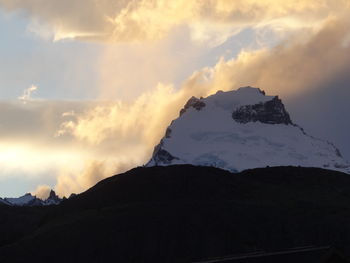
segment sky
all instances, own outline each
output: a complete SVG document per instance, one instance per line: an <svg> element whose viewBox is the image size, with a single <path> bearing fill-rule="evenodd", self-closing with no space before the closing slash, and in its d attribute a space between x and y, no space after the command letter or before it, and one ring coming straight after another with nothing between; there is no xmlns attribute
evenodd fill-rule
<svg viewBox="0 0 350 263"><path fill-rule="evenodd" d="M283 1L275 0L177 0L0 0L0 196L14 197L30 192L44 198L52 187L62 197L85 190L104 178L146 163L170 122L177 117L180 109L191 96L207 96L219 90L230 90L249 85L261 88L269 95L278 95L283 101L293 120L312 135L331 141L339 148L345 158L350 160L350 125L348 100L350 93L350 3L346 0L287 0Z"/></svg>

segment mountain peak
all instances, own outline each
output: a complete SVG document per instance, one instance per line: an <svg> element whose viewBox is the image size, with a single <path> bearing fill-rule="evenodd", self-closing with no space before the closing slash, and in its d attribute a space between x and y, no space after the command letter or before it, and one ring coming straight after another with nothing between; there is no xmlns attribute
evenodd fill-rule
<svg viewBox="0 0 350 263"><path fill-rule="evenodd" d="M57 197L57 196L54 190L51 189L49 195L48 199L51 198L53 198Z"/></svg>
<svg viewBox="0 0 350 263"><path fill-rule="evenodd" d="M0 204L3 204L13 206L40 206L55 205L59 204L62 200L56 195L55 191L51 189L49 196L46 200L43 200L34 196L30 193L26 193L26 194L20 197L16 198L7 198L1 199L0 197Z"/></svg>
<svg viewBox="0 0 350 263"><path fill-rule="evenodd" d="M46 205L54 205L58 204L62 201L55 192L55 191L51 189L50 192L49 196L46 200L45 199L43 204Z"/></svg>
<svg viewBox="0 0 350 263"><path fill-rule="evenodd" d="M153 156L146 166L180 164L189 164L209 166L213 166L233 171L240 171L245 169L272 166L278 166L289 165L309 167L318 167L350 172L350 164L343 159L333 144L307 135L302 128L293 123L279 96L267 96L263 90L247 86L228 92L219 91L212 95L204 98L191 97L180 112L180 116L167 128L165 136L155 148Z"/></svg>

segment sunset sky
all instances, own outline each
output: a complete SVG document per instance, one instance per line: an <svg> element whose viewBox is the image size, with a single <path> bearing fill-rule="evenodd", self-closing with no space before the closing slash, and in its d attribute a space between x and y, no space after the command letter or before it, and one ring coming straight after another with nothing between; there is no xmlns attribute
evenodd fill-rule
<svg viewBox="0 0 350 263"><path fill-rule="evenodd" d="M0 197L21 195L29 191L43 197L51 187L62 196L83 191L101 179L147 162L155 145L159 142L171 120L177 117L180 109L191 96L207 96L219 90L230 90L249 85L261 88L269 95L280 95L293 121L315 136L333 142L340 150L345 158L350 160L350 18L350 2L346 0L175 0L0 0Z"/></svg>

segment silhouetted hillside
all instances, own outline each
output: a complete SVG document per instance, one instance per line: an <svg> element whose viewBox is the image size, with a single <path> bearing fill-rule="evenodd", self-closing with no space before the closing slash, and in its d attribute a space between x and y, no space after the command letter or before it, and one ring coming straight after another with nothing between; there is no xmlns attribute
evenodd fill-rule
<svg viewBox="0 0 350 263"><path fill-rule="evenodd" d="M106 262L112 260L116 262L189 262L208 258L260 250L273 251L293 247L331 245L339 248L346 252L350 249L350 175L338 172L314 168L280 167L249 170L236 174L216 168L180 165L164 167L136 168L126 173L105 179L87 191L56 206L34 208L8 207L0 207L0 262Z"/></svg>

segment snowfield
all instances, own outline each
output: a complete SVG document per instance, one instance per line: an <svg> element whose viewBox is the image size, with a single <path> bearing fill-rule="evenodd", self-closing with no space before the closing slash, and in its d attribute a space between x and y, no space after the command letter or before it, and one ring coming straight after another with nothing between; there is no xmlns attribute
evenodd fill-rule
<svg viewBox="0 0 350 263"><path fill-rule="evenodd" d="M187 164L213 166L233 171L241 171L246 169L270 166L289 166L317 167L337 170L349 173L350 169L349 163L342 158L339 152L333 144L313 137L305 133L302 128L291 122L287 124L283 123L273 123L276 116L286 114L285 118L289 119L289 116L280 100L274 96L266 96L259 88L245 87L234 91L224 92L220 91L213 95L203 99L197 99L197 104L186 108L178 119L174 120L167 130L167 134L156 148L152 158L146 166L180 164ZM267 118L269 123L264 123L260 121L248 121L244 123L237 121L233 118L233 113L239 109L244 112L246 105L258 105L258 107L251 107L245 116L255 117L259 114L263 114L264 118L270 114ZM274 99L281 104L282 110L276 106L272 111L270 106L265 106ZM261 112L257 113L254 108L259 108ZM201 107L195 107L200 103Z"/></svg>

